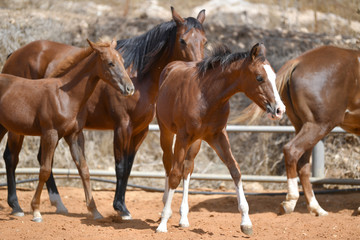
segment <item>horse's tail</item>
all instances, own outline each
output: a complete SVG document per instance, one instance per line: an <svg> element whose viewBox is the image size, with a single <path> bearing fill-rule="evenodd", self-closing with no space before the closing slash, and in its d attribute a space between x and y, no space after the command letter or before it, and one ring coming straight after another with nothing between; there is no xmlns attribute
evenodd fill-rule
<svg viewBox="0 0 360 240"><path fill-rule="evenodd" d="M280 96L282 96L282 94L285 89L286 84L291 80L291 76L292 74L299 62L298 59L293 59L284 64L280 69L277 74L276 79L276 86ZM251 103L250 105L243 110L242 111L238 117L229 122L235 124L247 122L247 124L254 124L264 112L259 106L254 103Z"/></svg>

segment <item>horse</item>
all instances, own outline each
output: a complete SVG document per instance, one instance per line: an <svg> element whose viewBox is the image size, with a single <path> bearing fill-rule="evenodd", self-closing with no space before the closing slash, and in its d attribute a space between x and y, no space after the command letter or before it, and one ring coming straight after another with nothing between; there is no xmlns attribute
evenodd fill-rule
<svg viewBox="0 0 360 240"><path fill-rule="evenodd" d="M252 224L248 213L249 207L244 194L239 166L232 154L226 129L226 125L230 110L229 99L238 92L243 92L260 107L267 112L270 119L280 119L285 112L285 108L276 89L275 80L276 76L266 57L266 50L263 44L258 43L252 47L251 52L241 53L231 53L226 46L218 46L213 50L213 54L201 61L195 62L186 62L178 61L168 64L163 71L160 78L160 87L156 107L156 115L160 130L160 144L163 151L163 163L166 173L165 191L163 198L164 207L161 216L161 221L156 232L167 232L167 222L172 213L171 204L174 193L182 178L184 182L184 192L183 199L180 209L181 218L179 223L181 227L189 227L189 222L187 216L189 210L187 197L190 177L194 167L194 159L200 149L201 141L206 141L215 151L227 167L235 184L238 202L238 209L242 213L241 228L242 232L249 235L252 233ZM173 140L176 133L176 137L173 151Z"/></svg>
<svg viewBox="0 0 360 240"><path fill-rule="evenodd" d="M98 211L91 193L89 171L85 159L78 146L83 144L83 140L79 133L83 127L76 120L79 114L95 88L100 79L113 87L120 94L130 95L134 93L134 87L124 67L122 58L116 50L116 40L109 43L93 43L88 40L90 47L84 50L81 55L73 59L69 59L69 63L65 68L70 69L60 77L49 79L40 79L32 82L27 79L7 74L0 74L0 142L8 131L21 135L41 136L41 163L38 186L31 202L33 213L33 221L38 222L43 221L40 212L40 199L43 186L50 175L54 151L60 138L64 137L69 146L73 158L83 182L86 199L87 208L93 215L95 219L103 217Z"/></svg>
<svg viewBox="0 0 360 240"><path fill-rule="evenodd" d="M134 95L126 97L119 95L113 88L99 82L85 107L84 114L78 121L84 122L85 128L103 130L112 129L114 133L114 149L116 176L117 180L113 207L124 220L131 219L131 215L125 204L125 193L128 180L137 150L145 138L148 132L148 127L155 115L155 101L158 93L159 79L162 69L170 62L176 60L190 61L203 59L204 53L204 46L206 42L205 32L202 25L205 19L205 10L200 11L197 17L182 18L171 6L172 20L158 25L149 31L137 37L117 41L117 48L125 60L125 66L131 75L136 90ZM64 59L78 52L79 48L47 41L38 41L29 44L14 52L9 58L4 66L3 71L13 74L35 79L44 76L57 74L57 67ZM10 134L4 156L7 168L8 179L14 182L8 185L10 207L14 205L13 212L22 212L17 200L14 173L18 160L18 156L24 138L14 134ZM47 185L52 204L57 206L57 212L67 212L62 202L51 173Z"/></svg>
<svg viewBox="0 0 360 240"><path fill-rule="evenodd" d="M277 87L287 109L287 116L295 128L296 136L283 146L287 178L287 192L286 199L280 204L280 214L286 214L294 211L299 195L297 175L299 177L304 193L309 212L317 216L325 216L329 214L321 207L314 194L310 181L311 171L310 156L315 145L329 133L334 127L339 126L349 133L360 134L360 105L359 101L360 91L358 84L360 77L360 51L331 46L322 46L308 51L284 64L277 73ZM256 119L259 114L254 111L253 115ZM360 207L356 210L360 213Z"/></svg>

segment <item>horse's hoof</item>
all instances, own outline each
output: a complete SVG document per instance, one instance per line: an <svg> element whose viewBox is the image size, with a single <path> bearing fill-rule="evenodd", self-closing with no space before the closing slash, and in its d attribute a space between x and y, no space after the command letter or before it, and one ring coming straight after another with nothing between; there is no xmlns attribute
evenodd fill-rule
<svg viewBox="0 0 360 240"><path fill-rule="evenodd" d="M320 210L319 210L316 216L328 216L328 212L322 209Z"/></svg>
<svg viewBox="0 0 360 240"><path fill-rule="evenodd" d="M156 230L156 233L166 233L167 232L167 228L163 228L159 226Z"/></svg>
<svg viewBox="0 0 360 240"><path fill-rule="evenodd" d="M24 212L20 211L12 211L11 214L13 216L19 217L23 217L24 216Z"/></svg>
<svg viewBox="0 0 360 240"><path fill-rule="evenodd" d="M190 226L189 222L181 222L180 221L179 226L183 228L188 228Z"/></svg>
<svg viewBox="0 0 360 240"><path fill-rule="evenodd" d="M118 213L122 220L132 220L132 217L130 213L127 213L118 211Z"/></svg>
<svg viewBox="0 0 360 240"><path fill-rule="evenodd" d="M279 213L280 215L289 214L293 212L293 209L292 209L288 207L286 202L285 201L281 203L279 209Z"/></svg>
<svg viewBox="0 0 360 240"><path fill-rule="evenodd" d="M242 225L241 226L241 230L244 234L249 235L249 236L253 234L253 230L251 224L250 226Z"/></svg>
<svg viewBox="0 0 360 240"><path fill-rule="evenodd" d="M54 205L56 208L56 213L59 214L68 214L68 209L64 206L62 202L58 202L55 204Z"/></svg>
<svg viewBox="0 0 360 240"><path fill-rule="evenodd" d="M357 211L358 213L359 216L360 214L360 206Z"/></svg>
<svg viewBox="0 0 360 240"><path fill-rule="evenodd" d="M68 214L68 212L67 208L63 207L57 207L56 212L58 214Z"/></svg>
<svg viewBox="0 0 360 240"><path fill-rule="evenodd" d="M103 217L99 212L95 212L94 214L93 212L93 219L96 220L103 219Z"/></svg>
<svg viewBox="0 0 360 240"><path fill-rule="evenodd" d="M42 217L35 217L31 220L34 222L38 222L38 223L42 222Z"/></svg>

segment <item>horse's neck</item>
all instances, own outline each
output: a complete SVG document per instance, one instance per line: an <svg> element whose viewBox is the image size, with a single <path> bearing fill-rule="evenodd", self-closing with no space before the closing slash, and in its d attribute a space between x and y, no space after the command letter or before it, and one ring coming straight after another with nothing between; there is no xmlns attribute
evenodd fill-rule
<svg viewBox="0 0 360 240"><path fill-rule="evenodd" d="M234 63L227 67L223 70L221 66L217 66L217 67L207 72L204 76L205 80L200 80L202 85L202 89L206 89L206 95L208 95L208 98L215 102L221 102L225 103L235 94L240 91L237 79L241 76L233 74L233 68L237 68L242 66L237 64L239 63Z"/></svg>
<svg viewBox="0 0 360 240"><path fill-rule="evenodd" d="M159 82L160 76L162 71L165 67L171 60L167 60L167 56L165 52L159 59L159 60L150 67L148 72L142 75L141 78L134 82L135 88L142 92L142 96L147 96L147 99L141 98L151 104L155 103L159 90ZM166 59L164 60L161 59Z"/></svg>
<svg viewBox="0 0 360 240"><path fill-rule="evenodd" d="M95 53L94 53L82 60L77 64L68 72L64 76L60 78L62 83L61 90L70 96L72 102L74 106L78 103L81 108L84 105L94 90L100 78L98 77L96 62L97 64L97 58Z"/></svg>

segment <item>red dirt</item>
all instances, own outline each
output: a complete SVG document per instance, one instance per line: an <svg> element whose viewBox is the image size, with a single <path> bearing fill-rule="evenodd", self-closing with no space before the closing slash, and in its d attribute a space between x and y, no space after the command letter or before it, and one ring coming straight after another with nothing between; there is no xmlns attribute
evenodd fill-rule
<svg viewBox="0 0 360 240"><path fill-rule="evenodd" d="M31 221L32 217L30 210L30 204L34 191L19 189L18 196L25 213L24 217L9 216L11 210L6 201L7 195L6 188L0 188L0 239L153 239L228 239L232 238L269 239L360 239L360 216L356 216L356 210L360 204L360 193L334 194L327 194L317 195L318 201L330 214L326 217L314 217L307 212L304 197L301 196L294 213L282 216L277 215L278 207L285 196L247 196L250 209L250 217L253 223L254 233L251 237L246 236L240 232L240 215L237 210L236 196L218 195L189 195L190 214L189 214L190 228L178 228L179 215L178 211L182 195L178 193L173 198L173 215L168 224L168 233L155 233L163 206L161 193L147 192L140 190L127 190L127 205L131 212L134 219L130 221L121 221L112 208L113 191L94 191L93 194L99 210L103 215L105 219L94 221L88 215L84 200L84 194L82 189L64 187L59 190L65 205L69 211L68 215L55 214L55 208L50 205L46 191L42 194L41 207L43 219L43 223L35 223Z"/></svg>

